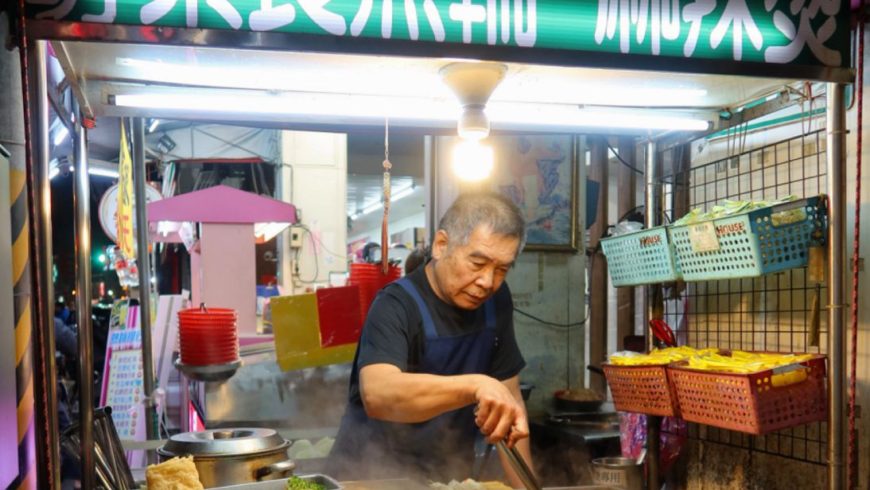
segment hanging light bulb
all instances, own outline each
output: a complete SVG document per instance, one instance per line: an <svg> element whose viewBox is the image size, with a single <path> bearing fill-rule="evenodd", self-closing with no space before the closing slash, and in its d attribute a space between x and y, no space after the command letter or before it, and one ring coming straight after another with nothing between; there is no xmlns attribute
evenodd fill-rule
<svg viewBox="0 0 870 490"><path fill-rule="evenodd" d="M493 148L482 144L477 140L461 140L454 149L452 169L454 173L460 180L467 181L479 181L487 178L493 170L494 164Z"/></svg>
<svg viewBox="0 0 870 490"><path fill-rule="evenodd" d="M453 171L458 178L465 181L479 181L489 177L494 165L493 149L483 145L479 141L489 136L490 124L485 112L485 106L494 90L503 79L507 70L506 66L498 63L478 62L457 62L446 65L439 71L443 80L458 98L463 110L457 125L457 133L462 139L454 149Z"/></svg>
<svg viewBox="0 0 870 490"><path fill-rule="evenodd" d="M506 66L498 63L482 62L454 62L443 67L439 72L444 82L454 93L458 99L463 109L457 125L458 133L460 137L471 140L479 140L488 136L490 129L490 123L484 111L486 104L494 90L503 79L507 70Z"/></svg>

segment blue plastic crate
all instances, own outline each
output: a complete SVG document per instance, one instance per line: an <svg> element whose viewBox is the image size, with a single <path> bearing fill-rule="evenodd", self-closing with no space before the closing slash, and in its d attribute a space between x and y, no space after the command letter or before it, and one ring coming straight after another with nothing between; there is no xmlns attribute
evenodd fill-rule
<svg viewBox="0 0 870 490"><path fill-rule="evenodd" d="M665 226L653 228L608 238L601 239L601 246L607 258L608 269L614 286L630 286L673 281L680 278L675 266L673 249Z"/></svg>
<svg viewBox="0 0 870 490"><path fill-rule="evenodd" d="M753 277L808 265L809 245L817 241L823 241L826 235L827 217L824 197L813 197L763 208L713 220L684 225L667 227L675 251L677 268L685 281L696 281Z"/></svg>

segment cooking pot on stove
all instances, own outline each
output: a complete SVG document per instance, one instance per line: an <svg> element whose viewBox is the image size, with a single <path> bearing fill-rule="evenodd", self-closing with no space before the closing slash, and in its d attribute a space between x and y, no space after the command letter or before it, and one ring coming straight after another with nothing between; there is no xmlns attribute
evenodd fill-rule
<svg viewBox="0 0 870 490"><path fill-rule="evenodd" d="M177 456L192 456L202 484L205 488L284 478L291 476L296 464L286 456L289 442L284 439L273 429L259 428L231 428L182 433L175 435L158 451L161 461Z"/></svg>
<svg viewBox="0 0 870 490"><path fill-rule="evenodd" d="M571 390L566 389L554 392L554 400L556 409L560 411L573 412L593 412L599 410L604 401L603 397L592 390L586 389L577 389Z"/></svg>

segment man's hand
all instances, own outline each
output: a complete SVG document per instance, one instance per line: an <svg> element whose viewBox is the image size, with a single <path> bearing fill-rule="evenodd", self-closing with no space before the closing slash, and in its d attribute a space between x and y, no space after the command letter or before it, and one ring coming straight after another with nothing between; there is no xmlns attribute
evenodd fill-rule
<svg viewBox="0 0 870 490"><path fill-rule="evenodd" d="M494 444L503 439L509 447L513 447L518 441L529 436L528 422L524 407L505 384L491 377L481 376L474 394L477 405L475 422L490 443Z"/></svg>

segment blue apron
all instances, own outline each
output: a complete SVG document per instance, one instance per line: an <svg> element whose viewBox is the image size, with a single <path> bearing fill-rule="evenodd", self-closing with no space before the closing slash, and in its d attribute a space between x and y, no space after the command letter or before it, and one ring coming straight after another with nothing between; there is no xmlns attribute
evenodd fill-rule
<svg viewBox="0 0 870 490"><path fill-rule="evenodd" d="M445 413L425 422L410 424L393 423L370 419L361 405L349 403L330 458L329 472L339 479L377 479L411 477L447 482L451 479L461 480L470 477L474 454L474 440L479 431L474 422L474 405ZM419 309L425 336L423 354L417 373L440 375L484 374L488 371L496 338L496 310L494 297L483 303L485 327L472 329L470 333L451 336L439 336L430 312L412 281L406 277L396 281L413 299ZM358 366L355 358L352 377L358 377Z"/></svg>

